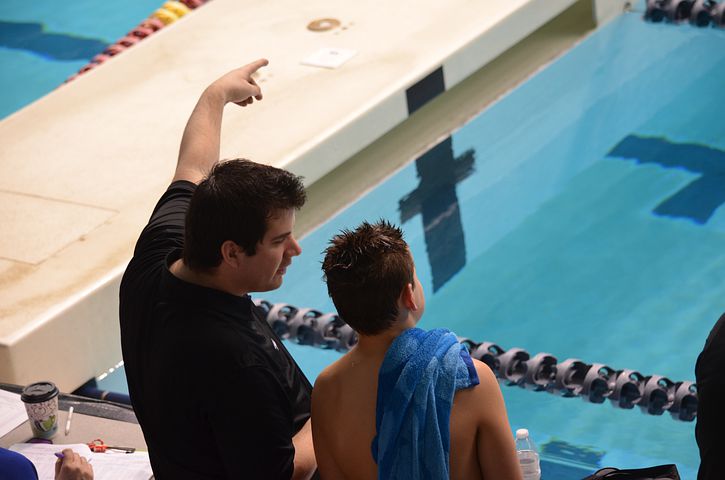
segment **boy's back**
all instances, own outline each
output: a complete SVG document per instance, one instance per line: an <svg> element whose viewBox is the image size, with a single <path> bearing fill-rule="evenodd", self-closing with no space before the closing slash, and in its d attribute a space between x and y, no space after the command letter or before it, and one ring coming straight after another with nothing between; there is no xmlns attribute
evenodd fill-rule
<svg viewBox="0 0 725 480"><path fill-rule="evenodd" d="M313 426L316 455L321 472L327 472L322 478L373 479L378 477L377 466L372 457L371 444L376 433L375 426L378 374L384 355L368 355L354 349L319 375L313 391ZM481 383L477 386L459 391L455 394L450 420L450 479L516 479L521 477L506 475L506 471L518 473L517 457L509 455L514 443L509 431L505 409L498 384L491 370L480 361L473 360ZM501 449L501 445L510 447Z"/></svg>

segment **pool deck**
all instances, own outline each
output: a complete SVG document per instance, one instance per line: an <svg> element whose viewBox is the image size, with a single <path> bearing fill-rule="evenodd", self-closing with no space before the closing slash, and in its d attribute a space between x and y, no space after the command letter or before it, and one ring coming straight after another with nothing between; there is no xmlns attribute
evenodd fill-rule
<svg viewBox="0 0 725 480"><path fill-rule="evenodd" d="M262 2L214 0L115 58L0 122L0 138L4 139L0 160L0 219L4 227L0 242L0 381L19 384L50 378L65 392L74 389L121 360L117 307L119 282L137 238L157 200L171 179L185 122L203 88L226 71L262 56L271 61L258 78L266 99L250 108L227 107L222 135L222 158L245 157L287 169L304 176L310 186L407 118L419 105L456 85L572 5L576 0L486 0L333 2L328 0ZM351 49L357 54L337 69L304 66L301 61L322 48ZM306 29L309 22L323 18L337 18L341 25L323 33ZM610 0L595 13L608 16L622 3Z"/></svg>

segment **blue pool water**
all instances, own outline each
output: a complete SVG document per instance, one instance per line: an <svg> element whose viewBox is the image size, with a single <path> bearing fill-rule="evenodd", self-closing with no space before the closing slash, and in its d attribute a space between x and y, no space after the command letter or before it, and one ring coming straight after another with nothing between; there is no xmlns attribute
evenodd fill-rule
<svg viewBox="0 0 725 480"><path fill-rule="evenodd" d="M53 90L92 59L96 55L123 36L162 4L163 0L133 0L122 2L105 2L93 0L75 0L68 2L59 2L55 0L3 0L0 4L0 66L0 119L25 106Z"/></svg>
<svg viewBox="0 0 725 480"><path fill-rule="evenodd" d="M560 359L574 358L666 376L674 380L694 380L694 362L712 325L725 308L725 207L725 122L725 31L644 23L639 14L627 14L609 24L478 116L452 136L302 239L304 252L288 272L282 289L264 295L267 300L334 311L321 279L320 263L327 240L340 229L382 216L403 226L428 298L422 328L444 326L472 339L493 341L505 348L521 347L533 353L546 351ZM694 424L646 414L502 386L513 428L528 427L544 450L546 479L580 478L600 466L633 467L676 462L684 479L695 479L699 459L694 438ZM338 353L294 345L290 347L311 379L337 357Z"/></svg>
<svg viewBox="0 0 725 480"><path fill-rule="evenodd" d="M725 125L721 120L725 104L725 31L643 23L639 14L628 14L614 21L492 106L447 139L301 240L305 253L291 266L282 289L262 295L269 300L333 311L321 279L320 260L328 238L342 228L381 217L403 225L428 298L423 328L443 326L478 341L493 341L505 348L522 347L533 353L547 351L561 360L574 357L682 380L694 380L694 362L708 332L725 305L725 210L721 207L725 164ZM693 424L509 387L502 387L513 428L528 427L543 450L544 479L575 480L602 465L631 467L676 462L684 479L694 479L698 461ZM5 0L0 3L0 119L50 91L163 3L159 0L133 0L122 5L89 0L69 2ZM339 353L288 344L311 380ZM109 376L102 388L125 391L123 376Z"/></svg>

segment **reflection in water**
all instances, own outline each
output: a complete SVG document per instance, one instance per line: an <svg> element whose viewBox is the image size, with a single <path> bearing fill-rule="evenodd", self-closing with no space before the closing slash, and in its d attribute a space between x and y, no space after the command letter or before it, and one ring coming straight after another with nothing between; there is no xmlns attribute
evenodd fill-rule
<svg viewBox="0 0 725 480"><path fill-rule="evenodd" d="M580 479L586 477L603 466L601 462L605 455L605 452L572 444L561 440L553 439L542 445L541 450L541 460L542 478L545 473L546 478L561 479Z"/></svg>
<svg viewBox="0 0 725 480"><path fill-rule="evenodd" d="M608 156L632 159L641 164L653 163L668 168L678 168L702 175L659 204L653 211L657 215L690 219L699 224L706 223L718 207L725 202L725 151L702 145L671 142L664 138L629 135L609 152Z"/></svg>
<svg viewBox="0 0 725 480"><path fill-rule="evenodd" d="M418 187L399 201L399 207L401 214L401 222L405 222L420 212L423 219L426 247L431 267L434 293L459 271L463 268L466 262L466 254L464 236L456 190L456 184L469 176L474 170L474 150L468 150L458 157L454 159L451 138L449 137L416 160L416 167L420 182Z"/></svg>
<svg viewBox="0 0 725 480"><path fill-rule="evenodd" d="M79 37L60 33L52 33L44 31L44 26L40 23L27 23L0 21L0 47L28 51L50 60L57 61L65 61L88 60L105 49L109 45L100 39Z"/></svg>

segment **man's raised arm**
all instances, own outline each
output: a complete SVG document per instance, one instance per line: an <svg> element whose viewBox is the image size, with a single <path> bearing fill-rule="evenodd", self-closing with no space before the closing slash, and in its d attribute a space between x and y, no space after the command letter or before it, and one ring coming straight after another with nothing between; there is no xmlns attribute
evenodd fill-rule
<svg viewBox="0 0 725 480"><path fill-rule="evenodd" d="M243 107L252 103L254 99L262 100L262 91L251 76L259 69L269 63L266 59L260 59L249 64L231 71L219 78L205 89L195 107L186 125L181 143L178 161L173 181L184 180L199 183L219 160L220 146L221 125L224 106L228 103L235 103Z"/></svg>

